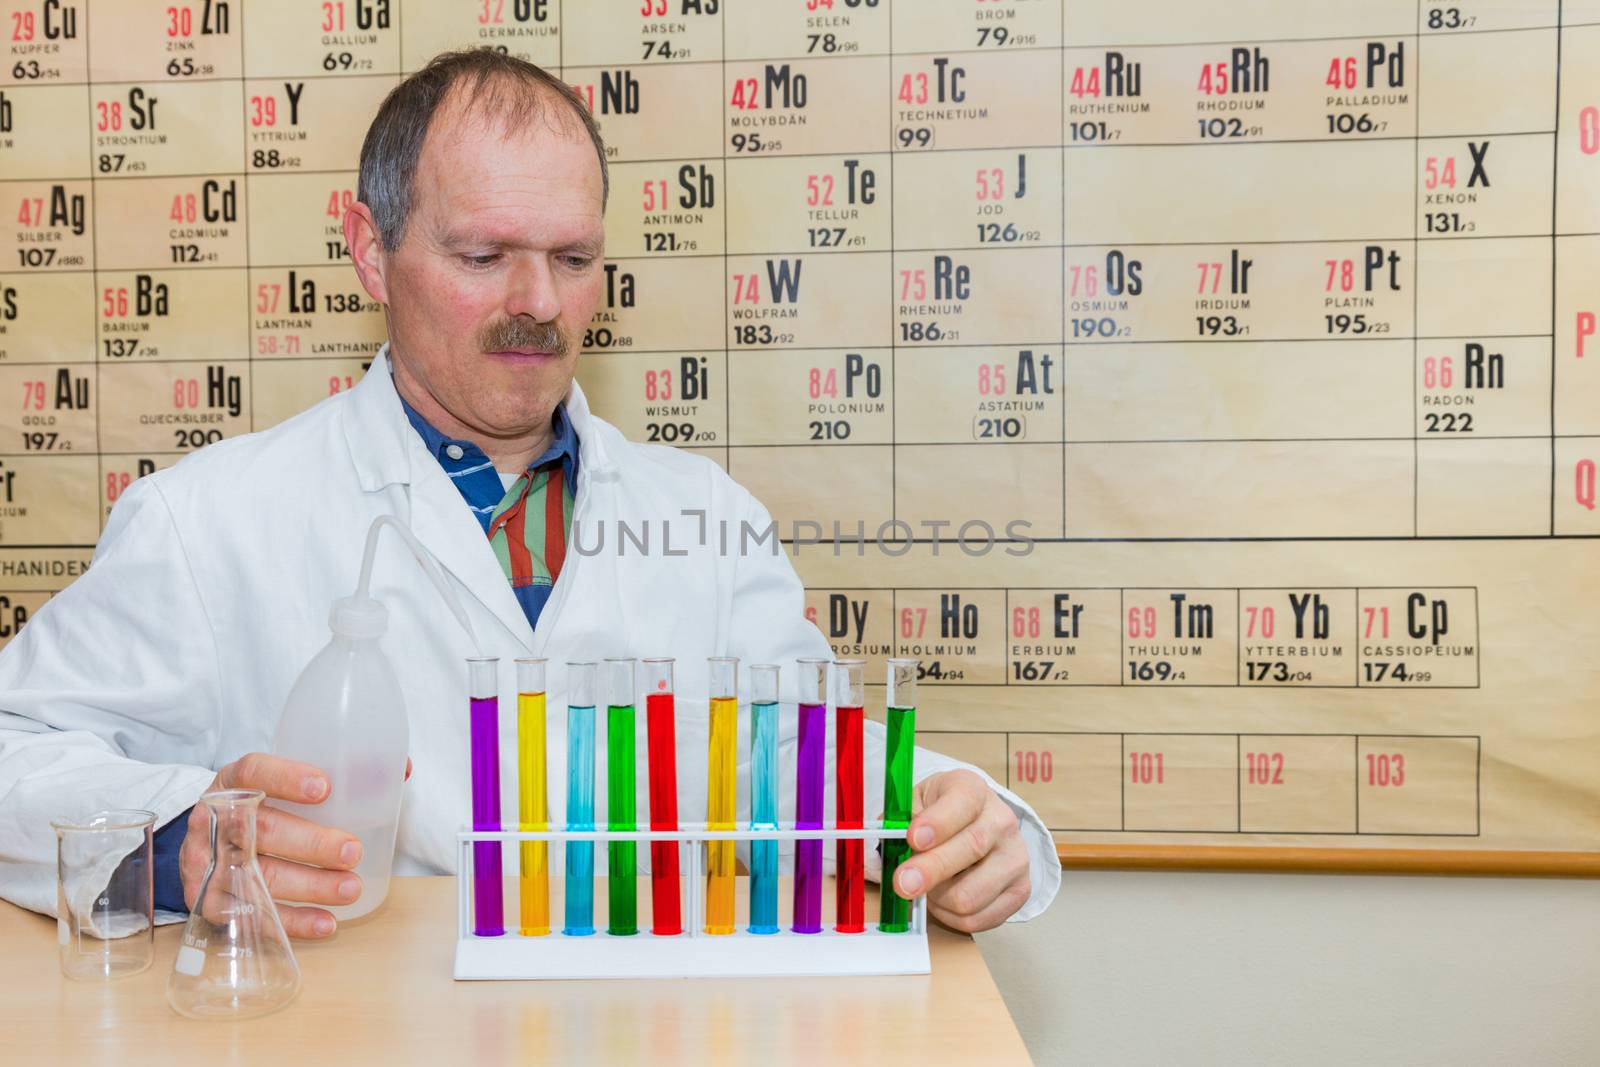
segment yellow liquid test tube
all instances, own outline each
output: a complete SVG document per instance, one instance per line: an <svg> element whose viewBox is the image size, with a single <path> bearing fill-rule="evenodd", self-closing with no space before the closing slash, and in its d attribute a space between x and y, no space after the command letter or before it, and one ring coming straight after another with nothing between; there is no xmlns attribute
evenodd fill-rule
<svg viewBox="0 0 1600 1067"><path fill-rule="evenodd" d="M707 826L709 830L736 830L736 755L738 705L737 692L737 658L713 658L708 660L710 679L710 700ZM709 934L732 934L735 929L736 849L734 841L708 842L707 886L705 932Z"/></svg>
<svg viewBox="0 0 1600 1067"><path fill-rule="evenodd" d="M523 831L548 831L545 659L517 659L517 688L519 821ZM549 935L548 843L543 841L525 841L520 844L520 932L523 937Z"/></svg>

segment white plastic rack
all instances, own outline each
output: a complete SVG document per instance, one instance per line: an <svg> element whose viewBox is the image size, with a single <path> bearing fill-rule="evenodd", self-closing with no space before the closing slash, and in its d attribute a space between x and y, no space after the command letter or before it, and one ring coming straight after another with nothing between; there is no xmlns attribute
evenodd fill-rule
<svg viewBox="0 0 1600 1067"><path fill-rule="evenodd" d="M708 830L700 825L674 831L466 831L458 834L458 920L454 975L457 980L735 977L920 974L930 973L925 896L912 901L908 931L885 933L869 922L863 933L840 933L826 927L818 934L798 934L783 926L774 934L752 934L742 925L729 935L705 934L704 846L711 841L798 841L856 839L872 842L906 838L906 829L794 829L792 825L781 829ZM508 920L505 935L484 938L473 934L473 842L557 842L590 841L599 846L613 841L678 842L685 881L681 935L653 936L643 922L637 935L609 935L598 921L594 934L567 936L560 931L560 915L552 905L550 934L522 937ZM563 878L559 855L552 848L548 876L553 883ZM604 870L605 849L595 848L596 868ZM870 916L877 902L869 891L865 909Z"/></svg>

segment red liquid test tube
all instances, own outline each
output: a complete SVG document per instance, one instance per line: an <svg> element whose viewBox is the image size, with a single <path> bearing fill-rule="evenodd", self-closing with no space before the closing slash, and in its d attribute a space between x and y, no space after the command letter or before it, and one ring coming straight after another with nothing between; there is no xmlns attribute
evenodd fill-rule
<svg viewBox="0 0 1600 1067"><path fill-rule="evenodd" d="M677 831L678 826L675 737L674 659L642 659L646 697L650 826L652 831ZM651 843L652 934L660 936L682 934L678 843L657 841Z"/></svg>
<svg viewBox="0 0 1600 1067"><path fill-rule="evenodd" d="M863 779L864 660L841 660L836 663L839 686L836 705L836 828L842 830L864 828ZM843 933L864 932L864 897L865 893L864 840L841 839L836 842L836 931Z"/></svg>

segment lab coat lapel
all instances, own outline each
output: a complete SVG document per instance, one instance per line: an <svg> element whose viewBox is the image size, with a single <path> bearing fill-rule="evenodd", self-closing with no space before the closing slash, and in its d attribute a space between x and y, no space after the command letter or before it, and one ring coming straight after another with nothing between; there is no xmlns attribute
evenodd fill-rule
<svg viewBox="0 0 1600 1067"><path fill-rule="evenodd" d="M391 378L385 345L352 396L346 421L346 436L363 490L373 493L395 483L408 485L411 508L409 528L436 561L464 587L464 591L497 618L511 635L531 652L533 632L482 529L442 467L428 452L406 418Z"/></svg>
<svg viewBox="0 0 1600 1067"><path fill-rule="evenodd" d="M412 532L435 559L502 623L527 651L531 651L532 630L482 528L441 466L436 462L414 464L410 495L412 509L410 524ZM419 438L414 445L420 450L422 446Z"/></svg>

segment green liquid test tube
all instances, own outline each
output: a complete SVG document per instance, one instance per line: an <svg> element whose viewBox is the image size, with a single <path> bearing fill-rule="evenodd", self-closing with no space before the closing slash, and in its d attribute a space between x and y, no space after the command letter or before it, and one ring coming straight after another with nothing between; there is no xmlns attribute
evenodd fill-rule
<svg viewBox="0 0 1600 1067"><path fill-rule="evenodd" d="M913 761L919 661L915 659L889 659L886 704L887 735L884 806L884 828L908 828L912 813ZM880 908L879 931L885 933L909 931L910 902L894 891L893 882L898 867L909 855L909 845L905 840L883 840L883 867L880 885Z"/></svg>
<svg viewBox="0 0 1600 1067"><path fill-rule="evenodd" d="M614 658L604 661L608 694L607 745L607 827L614 831L636 831L635 708L635 661L630 658ZM614 936L637 934L637 843L630 841L608 842L608 933Z"/></svg>

